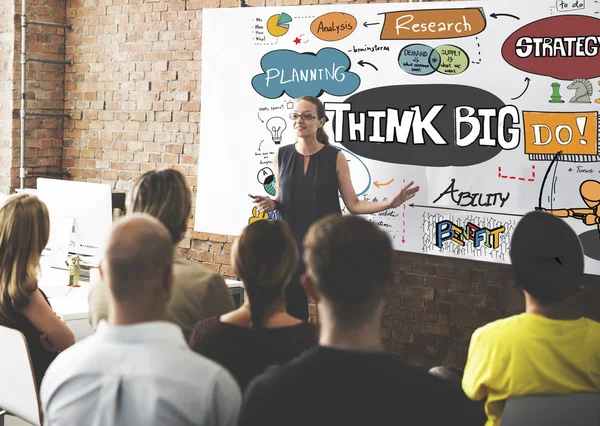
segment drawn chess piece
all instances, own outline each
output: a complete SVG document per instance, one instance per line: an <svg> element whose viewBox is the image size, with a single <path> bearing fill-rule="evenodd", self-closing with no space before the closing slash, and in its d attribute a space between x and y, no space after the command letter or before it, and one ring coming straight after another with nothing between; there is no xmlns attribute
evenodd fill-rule
<svg viewBox="0 0 600 426"><path fill-rule="evenodd" d="M559 217L566 218L570 217L582 220L584 224L589 226L593 225L597 225L600 238L600 213L599 209L600 205L600 182L593 180L585 180L580 186L579 192L582 199L589 208L554 209L547 209L541 208L540 210L548 212Z"/></svg>
<svg viewBox="0 0 600 426"><path fill-rule="evenodd" d="M69 282L68 286L76 287L80 287L79 282L80 274L81 270L80 265L80 260L79 256L72 256L70 265L66 260L65 262L69 268Z"/></svg>
<svg viewBox="0 0 600 426"><path fill-rule="evenodd" d="M561 87L560 83L555 82L551 84L551 85L553 92L551 96L550 103L564 103L560 94L560 87Z"/></svg>
<svg viewBox="0 0 600 426"><path fill-rule="evenodd" d="M595 100L595 102L600 104L600 98L599 98ZM600 81L598 81L598 85L600 85Z"/></svg>
<svg viewBox="0 0 600 426"><path fill-rule="evenodd" d="M576 91L575 95L570 99L570 103L591 103L591 97L593 93L593 87L590 81L586 79L575 79L567 88L567 89Z"/></svg>

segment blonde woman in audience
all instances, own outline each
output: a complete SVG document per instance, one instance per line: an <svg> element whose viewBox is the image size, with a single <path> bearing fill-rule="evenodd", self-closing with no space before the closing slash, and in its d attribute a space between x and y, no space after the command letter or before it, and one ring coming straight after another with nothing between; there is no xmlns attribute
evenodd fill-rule
<svg viewBox="0 0 600 426"><path fill-rule="evenodd" d="M174 278L173 295L168 305L167 310L169 320L181 328L187 341L195 324L202 319L232 311L235 307L233 298L224 280L220 275L205 268L198 264L191 263L178 253L178 245L185 235L191 211L191 193L184 176L178 171L171 168L159 171L150 171L140 177L128 197L127 214L146 213L158 219L169 231L173 245L174 267ZM93 283L89 296L90 310L90 323L95 329L100 321L107 319L109 294L106 283Z"/></svg>
<svg viewBox="0 0 600 426"><path fill-rule="evenodd" d="M236 379L243 390L251 379L265 370L269 365L285 363L317 343L317 334L313 324L296 319L286 312L284 296L285 289L293 275L298 261L298 251L292 234L287 224L282 221L261 220L248 225L234 244L232 259L232 265L236 274L243 282L248 298L241 308L227 314L207 319L197 324L193 331L190 341L190 347L197 352L219 363L228 369Z"/></svg>
<svg viewBox="0 0 600 426"><path fill-rule="evenodd" d="M66 325L53 311L43 291L38 288L38 274L42 252L48 242L50 229L48 212L45 204L36 197L28 194L17 194L7 197L0 205L0 325L20 331L26 339L38 388L48 367L59 352L74 344L74 335Z"/></svg>

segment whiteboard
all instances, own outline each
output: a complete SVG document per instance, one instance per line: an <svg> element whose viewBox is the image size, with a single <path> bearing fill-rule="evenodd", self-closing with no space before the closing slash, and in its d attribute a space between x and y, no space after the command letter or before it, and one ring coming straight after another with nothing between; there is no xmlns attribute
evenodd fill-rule
<svg viewBox="0 0 600 426"><path fill-rule="evenodd" d="M586 272L600 275L600 235L597 205L600 201L599 111L600 103L600 4L592 0L482 1L210 9L203 11L201 122L195 230L236 236L251 221L278 218L255 213L249 194L273 194L272 160L279 147L295 142L289 112L296 96L317 95L325 104L330 121L325 126L333 145L343 151L349 161L353 184L360 199L383 200L394 194L411 179L422 189L407 205L366 217L388 232L396 250L509 264L510 236L522 215L540 206L565 219L580 237L586 254Z"/></svg>

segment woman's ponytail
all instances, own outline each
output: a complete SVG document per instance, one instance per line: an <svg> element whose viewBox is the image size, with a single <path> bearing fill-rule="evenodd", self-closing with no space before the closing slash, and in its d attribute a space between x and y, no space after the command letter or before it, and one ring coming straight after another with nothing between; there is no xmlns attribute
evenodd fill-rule
<svg viewBox="0 0 600 426"><path fill-rule="evenodd" d="M264 298L262 297L260 285L257 285L257 283L251 283L245 282L246 292L248 296L249 300L250 313L252 324L252 328L256 330L262 328L265 313L265 309L266 305Z"/></svg>
<svg viewBox="0 0 600 426"><path fill-rule="evenodd" d="M330 145L329 138L323 127L320 127L317 131L316 137L318 142L319 142L324 145Z"/></svg>

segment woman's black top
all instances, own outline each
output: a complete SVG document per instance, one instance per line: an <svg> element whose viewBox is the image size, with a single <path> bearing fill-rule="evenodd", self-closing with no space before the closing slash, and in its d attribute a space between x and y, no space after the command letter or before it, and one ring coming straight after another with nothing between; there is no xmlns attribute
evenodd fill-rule
<svg viewBox="0 0 600 426"><path fill-rule="evenodd" d="M288 223L295 237L299 247L301 249L303 239L309 227L317 220L331 213L341 214L336 167L339 150L332 146L326 145L316 153L310 156L306 174L304 174L303 165L304 156L296 151L295 144L280 147L278 155L278 166L280 182L280 218Z"/></svg>
<svg viewBox="0 0 600 426"><path fill-rule="evenodd" d="M336 165L339 149L327 145L311 156L305 175L303 161L305 157L296 151L294 143L280 148L278 154L278 166L280 182L280 218L288 223L297 243L300 256L298 268L285 290L286 309L288 314L305 321L309 318L308 299L300 284L300 277L304 272L305 266L302 260L303 250L303 239L309 228L315 221L329 214L341 214Z"/></svg>
<svg viewBox="0 0 600 426"><path fill-rule="evenodd" d="M22 313L18 313L14 322L7 319L0 315L0 325L20 331L24 336L27 342L30 357L38 389L48 367L54 360L58 354L46 350L42 345L40 337L41 333ZM50 305L48 299L42 290L39 289L47 303Z"/></svg>

